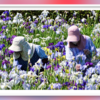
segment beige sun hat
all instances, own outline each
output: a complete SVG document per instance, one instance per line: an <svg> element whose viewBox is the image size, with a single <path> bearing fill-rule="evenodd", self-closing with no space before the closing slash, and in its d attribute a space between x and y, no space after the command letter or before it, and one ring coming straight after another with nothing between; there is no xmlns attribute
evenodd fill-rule
<svg viewBox="0 0 100 100"><path fill-rule="evenodd" d="M81 33L79 31L78 27L75 25L71 26L68 30L68 36L66 41L72 42L76 42L80 40L80 37Z"/></svg>
<svg viewBox="0 0 100 100"><path fill-rule="evenodd" d="M31 59L35 51L35 44L26 42L24 37L22 36L18 36L14 38L12 44L9 48L10 50L14 51L13 55L13 59L16 59L20 57L21 55L21 58L25 61L27 61L29 56L28 57L28 52L30 49L30 57ZM19 53L19 51L20 51L20 52Z"/></svg>
<svg viewBox="0 0 100 100"><path fill-rule="evenodd" d="M22 36L17 36L19 37L15 37L13 40L12 45L8 48L11 50L16 52L21 51L22 51L22 46L24 41L25 43L25 38Z"/></svg>

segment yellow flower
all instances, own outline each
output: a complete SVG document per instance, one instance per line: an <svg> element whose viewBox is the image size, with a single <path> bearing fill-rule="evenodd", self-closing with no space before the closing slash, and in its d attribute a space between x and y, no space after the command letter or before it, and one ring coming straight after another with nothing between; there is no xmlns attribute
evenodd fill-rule
<svg viewBox="0 0 100 100"><path fill-rule="evenodd" d="M61 57L64 59L67 57L63 56Z"/></svg>
<svg viewBox="0 0 100 100"><path fill-rule="evenodd" d="M47 54L51 56L52 53L49 53Z"/></svg>
<svg viewBox="0 0 100 100"><path fill-rule="evenodd" d="M69 72L68 68L67 70L65 70L66 73L70 73Z"/></svg>
<svg viewBox="0 0 100 100"><path fill-rule="evenodd" d="M51 50L47 48L46 51L49 52Z"/></svg>
<svg viewBox="0 0 100 100"><path fill-rule="evenodd" d="M58 51L58 48L55 48L56 51Z"/></svg>
<svg viewBox="0 0 100 100"><path fill-rule="evenodd" d="M51 85L51 89L53 89L53 85Z"/></svg>
<svg viewBox="0 0 100 100"><path fill-rule="evenodd" d="M45 52L47 48L45 47L43 49Z"/></svg>
<svg viewBox="0 0 100 100"><path fill-rule="evenodd" d="M13 64L13 58L10 59L10 64Z"/></svg>
<svg viewBox="0 0 100 100"><path fill-rule="evenodd" d="M59 61L62 59L58 58L56 59Z"/></svg>

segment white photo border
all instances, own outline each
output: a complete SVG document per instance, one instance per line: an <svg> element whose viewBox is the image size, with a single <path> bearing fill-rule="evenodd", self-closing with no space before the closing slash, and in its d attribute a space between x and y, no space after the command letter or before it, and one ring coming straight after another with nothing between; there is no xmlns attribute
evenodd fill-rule
<svg viewBox="0 0 100 100"><path fill-rule="evenodd" d="M100 96L100 91L98 90L0 90L0 96ZM32 4L27 5L29 4L26 5L22 4L24 5L20 4L12 4L14 5L6 4L7 5L0 4L0 10L100 10L100 5L98 4L94 5L96 4L92 5L86 4L79 5L81 4L76 5L72 4L74 5L68 5L70 4L66 5L67 4L59 5L49 5L51 4L47 5L48 4L44 5L39 4L37 5L38 4L32 5L34 4L30 5Z"/></svg>

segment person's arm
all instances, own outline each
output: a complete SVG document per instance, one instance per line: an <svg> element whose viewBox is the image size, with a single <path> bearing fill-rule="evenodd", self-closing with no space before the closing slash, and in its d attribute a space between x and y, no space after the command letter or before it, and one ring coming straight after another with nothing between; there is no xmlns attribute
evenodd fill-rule
<svg viewBox="0 0 100 100"><path fill-rule="evenodd" d="M66 58L69 62L71 60L73 56L74 56L72 51L71 48L70 48L67 46L69 45L65 46L66 50Z"/></svg>
<svg viewBox="0 0 100 100"><path fill-rule="evenodd" d="M36 45L36 50L38 55L42 60L44 66L48 61L48 58L46 54L45 55L45 51L41 48L42 47L38 45L37 47Z"/></svg>
<svg viewBox="0 0 100 100"><path fill-rule="evenodd" d="M90 48L91 54L94 50L95 54L97 52L96 48L91 39L90 37Z"/></svg>
<svg viewBox="0 0 100 100"><path fill-rule="evenodd" d="M88 59L91 59L92 58L92 54L93 52L97 53L96 48L91 39L90 37L89 42L89 50L90 52L87 56Z"/></svg>

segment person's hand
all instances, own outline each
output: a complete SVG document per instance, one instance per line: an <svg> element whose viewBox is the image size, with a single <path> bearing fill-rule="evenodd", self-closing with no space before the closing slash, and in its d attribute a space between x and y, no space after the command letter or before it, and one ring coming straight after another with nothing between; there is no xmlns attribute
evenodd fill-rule
<svg viewBox="0 0 100 100"><path fill-rule="evenodd" d="M43 58L45 59L42 59L43 66L48 63L48 58Z"/></svg>
<svg viewBox="0 0 100 100"><path fill-rule="evenodd" d="M84 54L86 55L90 54L90 51L88 49L84 49Z"/></svg>
<svg viewBox="0 0 100 100"><path fill-rule="evenodd" d="M75 66L76 71L79 71L80 70L80 66L82 65L78 64Z"/></svg>

